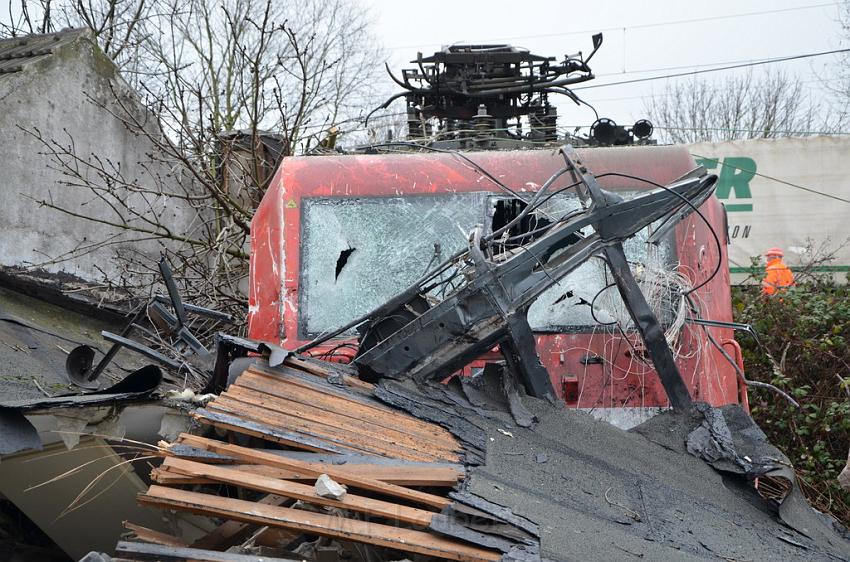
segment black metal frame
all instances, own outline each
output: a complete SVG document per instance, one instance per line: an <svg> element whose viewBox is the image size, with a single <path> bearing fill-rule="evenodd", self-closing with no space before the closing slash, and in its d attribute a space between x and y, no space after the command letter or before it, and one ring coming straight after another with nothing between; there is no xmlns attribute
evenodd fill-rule
<svg viewBox="0 0 850 562"><path fill-rule="evenodd" d="M118 335L105 330L101 332L102 337L113 344L107 352L93 368L94 351L88 346L80 346L72 351L66 364L66 372L73 383L84 388L96 388L100 385L96 381L121 348L125 347L175 370L179 370L182 364L141 343L129 338L134 330L145 330L138 324L149 312L157 326L185 343L198 357L211 358L212 354L191 332L186 325L187 312L200 315L223 322L233 323L234 319L231 315L202 307L184 303L181 298L170 268L164 258L159 263L159 269L170 297L155 294L143 307L142 305ZM174 311L173 315L164 305L169 303Z"/></svg>
<svg viewBox="0 0 850 562"><path fill-rule="evenodd" d="M579 195L586 204L586 210L555 224L541 236L508 255L486 255L482 226L472 233L467 257L466 281L463 286L389 336L366 348L362 344L368 337L369 329L400 310L427 288L413 287L373 312L361 338L361 348L355 362L364 378L439 378L451 374L498 345L509 365L531 396L554 397L551 379L536 354L533 335L526 318L528 307L538 296L592 256L601 253L607 261L628 310L644 342L672 406L680 409L691 404L691 399L660 326L633 277L622 248L622 242L655 221L687 216L690 201L702 201L714 188L717 176L709 175L686 179L626 201L615 194L603 191L570 145L561 149L568 169L577 178ZM584 237L580 229L590 225L594 232Z"/></svg>

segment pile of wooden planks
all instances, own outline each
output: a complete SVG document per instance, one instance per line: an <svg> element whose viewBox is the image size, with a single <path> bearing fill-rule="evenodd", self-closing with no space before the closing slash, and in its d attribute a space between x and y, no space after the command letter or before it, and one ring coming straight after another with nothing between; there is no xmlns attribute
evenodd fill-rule
<svg viewBox="0 0 850 562"><path fill-rule="evenodd" d="M221 395L191 415L203 425L226 433L227 441L184 433L174 443L160 443L164 462L151 473L155 484L139 497L140 504L226 519L215 531L191 544L137 527L131 527L139 539L167 548L224 550L249 536L252 530L265 527L282 530L277 541L295 539L302 535L327 537L444 559L473 562L499 560L502 553L431 531L433 517L453 503L447 495L464 476L461 447L452 435L444 429L387 406L372 397L372 386L338 368L292 357L275 369L259 362L240 375ZM318 496L313 482L323 473L349 490L339 499Z"/></svg>
<svg viewBox="0 0 850 562"><path fill-rule="evenodd" d="M343 453L358 453L407 460L433 462L459 462L460 446L451 434L441 427L415 418L382 404L371 396L372 385L351 377L339 378L339 384L333 384L324 377L286 365L273 368L257 365L247 370L224 392L204 409L197 410L193 416L203 423L238 433L260 437L301 450Z"/></svg>

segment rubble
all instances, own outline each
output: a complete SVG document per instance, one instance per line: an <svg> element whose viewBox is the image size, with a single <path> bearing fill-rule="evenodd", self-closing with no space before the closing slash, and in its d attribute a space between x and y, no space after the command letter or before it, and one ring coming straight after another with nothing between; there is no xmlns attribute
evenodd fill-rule
<svg viewBox="0 0 850 562"><path fill-rule="evenodd" d="M522 394L521 404L539 420L529 429L514 423L506 402L477 406L466 400L462 385L383 380L376 386L353 379L342 387L326 382L331 375L347 376L344 366L289 358L276 368L259 359L220 396L192 415L207 427L227 428L231 441L262 437L264 445L250 447L186 433L162 447L166 460L151 474L156 483L139 498L146 505L194 512L288 531L280 547L304 532L377 547L456 560L618 559L624 550L651 560L696 559L715 554L733 559L791 559L805 552L807 559L822 560L850 556L850 546L825 519L801 501L796 486L779 499L751 487L746 474L731 479L687 450L686 437L718 415L724 417L740 458L774 459L774 468L786 462L779 452L759 440L751 421L737 408L665 414L629 433L579 413ZM315 494L315 481L324 474L349 488L344 498L334 499ZM225 484L245 490L240 499L219 496L212 484ZM514 438L489 440L507 430ZM200 541L214 540L215 532Z"/></svg>
<svg viewBox="0 0 850 562"><path fill-rule="evenodd" d="M184 388L162 393L160 367L146 365L109 388L85 394L34 398L12 406L24 412L49 407L92 406L151 398L154 392L177 404L194 425L183 425L180 414L162 415L159 429L167 439L146 452L162 461L151 470L152 484L137 496L141 505L177 518L199 516L199 537L144 519L123 524L136 540L119 542L115 552L123 560L241 560L263 551L285 559L309 551L314 558L395 559L414 556L470 562L618 559L624 552L651 560L699 559L709 555L729 559L792 558L803 552L812 561L850 556L850 543L803 501L784 456L769 445L742 409L693 403L664 336L633 279L620 244L650 221L676 222L689 212L682 200L704 200L714 180L698 173L667 188L623 201L599 189L591 172L567 149L564 173L574 171L589 205L549 228L502 255L477 230L461 259L465 280L437 302L422 303L419 284L347 327L362 324L360 350L351 366L324 361L272 345L222 335L217 362L196 344L181 317L182 302L172 294L173 319L151 303L178 351L203 359L201 370L227 387L217 395ZM526 317L528 302L597 252L606 255L621 293L674 408L627 433L556 403L548 374L538 359ZM503 357L470 378L444 378L499 344ZM65 427L87 429L90 418L73 416ZM78 374L85 378L92 367L84 362Z"/></svg>
<svg viewBox="0 0 850 562"><path fill-rule="evenodd" d="M183 525L139 507L134 496L144 485L145 462L159 431L175 436L189 428L187 410L197 405L190 402L163 399L167 394L203 400L203 390L212 380L212 370L197 370L201 377L188 376L185 367L176 372L167 365L148 364L143 356L125 350L110 354L110 343L101 333L122 333L131 317L140 345L157 345L161 352L178 356L180 349L169 349L171 339L160 337L144 316L124 309L123 317L115 307L98 308L97 299L85 298L86 292L75 290L64 301L62 291L47 282L51 276L25 276L7 268L0 274L0 357L2 361L0 409L1 494L46 537L57 554L78 558L96 547L110 553L122 529L121 521L129 518L158 532L173 531ZM102 364L92 377L94 364ZM85 350L85 355L74 354L77 349ZM139 471L131 469L136 458ZM96 527L87 522L98 519Z"/></svg>
<svg viewBox="0 0 850 562"><path fill-rule="evenodd" d="M328 498L338 500L342 500L345 496L347 492L346 487L341 485L333 480L328 475L323 473L318 477L314 486L316 495L324 498Z"/></svg>

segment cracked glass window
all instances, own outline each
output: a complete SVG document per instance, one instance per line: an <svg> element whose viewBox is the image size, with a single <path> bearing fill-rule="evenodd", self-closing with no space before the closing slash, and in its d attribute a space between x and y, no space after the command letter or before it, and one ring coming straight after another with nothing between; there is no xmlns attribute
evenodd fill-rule
<svg viewBox="0 0 850 562"><path fill-rule="evenodd" d="M323 198L305 199L302 211L301 257L300 330L304 335L315 335L338 328L353 319L372 310L408 287L432 267L465 247L467 233L477 224L483 222L489 192L418 195L399 197Z"/></svg>
<svg viewBox="0 0 850 562"><path fill-rule="evenodd" d="M300 332L303 337L311 337L334 329L372 310L411 285L430 268L467 246L466 236L475 225L499 217L498 201L505 201L505 197L485 192L394 197L324 198L305 199L302 207L300 318ZM597 324L591 313L589 303L612 280L601 259L592 258L539 297L529 310L529 321L535 332L584 331ZM648 255L646 242L647 230L624 243L630 262L652 263L654 267L671 267L675 258L670 240ZM536 214L537 219L526 222L530 230L581 208L576 196L564 195L551 198ZM628 325L629 318L615 286L600 294L593 310L600 323L617 319ZM510 221L509 213L521 211L522 206L507 206L499 220ZM662 307L661 322L671 315ZM640 192L617 192L627 198Z"/></svg>
<svg viewBox="0 0 850 562"><path fill-rule="evenodd" d="M553 332L572 331L618 320L624 328L631 325L631 319L615 285L611 286L613 279L603 260L594 256L563 278L555 285L539 296L529 309L528 318L531 329L540 332ZM651 272L660 269L670 270L675 264L675 252L672 234L655 247L645 244L650 232L651 226L624 242L624 251L632 267L633 272L650 304L662 323L668 322L673 316L671 297ZM581 208L579 199L572 194L553 198L543 205L538 213L543 220L562 217ZM616 193L626 199L639 195L641 191L620 191ZM588 226L581 231L588 235L593 230Z"/></svg>

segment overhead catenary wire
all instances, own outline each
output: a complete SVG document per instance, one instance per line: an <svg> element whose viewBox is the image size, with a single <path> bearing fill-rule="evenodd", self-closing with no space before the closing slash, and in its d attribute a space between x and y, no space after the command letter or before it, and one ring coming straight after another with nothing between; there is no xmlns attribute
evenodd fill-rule
<svg viewBox="0 0 850 562"><path fill-rule="evenodd" d="M763 135L766 131L762 129L730 128L712 127L695 127L673 126L659 126L653 124L653 129L677 131L699 131L729 133L746 133L756 135L760 134ZM837 131L781 130L771 130L770 132L773 136L768 137L764 136L756 137L752 137L749 139L742 139L738 138L729 140L752 140L777 138L781 136L797 136L795 137L826 135L839 136L843 136L850 135L850 132Z"/></svg>
<svg viewBox="0 0 850 562"><path fill-rule="evenodd" d="M708 283L719 273L722 263L723 247L717 234L710 222L696 206L684 196L672 190L668 187L643 177L634 175L615 172L609 172L598 175L597 178L612 176L621 177L647 183L656 187L661 188L676 196L689 206L703 221L711 233L717 246L718 258L716 265L712 273L704 280L699 284L691 288L684 292L685 295L691 294L704 286Z"/></svg>
<svg viewBox="0 0 850 562"><path fill-rule="evenodd" d="M631 84L666 79L690 76L701 74L744 68L789 61L825 56L850 52L850 48L816 52L758 60L746 63L730 65L714 68L691 70L693 71L641 78L576 87L571 88L576 91L589 89Z"/></svg>
<svg viewBox="0 0 850 562"><path fill-rule="evenodd" d="M765 60L764 58L748 58L746 59L741 59L690 64L685 64L665 67L645 68L605 73L595 74L595 78L641 74L653 72L663 72L688 69L692 71L710 67L750 63L759 62Z"/></svg>
<svg viewBox="0 0 850 562"><path fill-rule="evenodd" d="M603 322L597 318L595 311L595 304L597 300L604 292L613 287L616 286L616 282L611 282L599 289L590 302L590 312L591 316L596 323L601 326L605 326L617 324L619 323L619 320L615 320L608 322Z"/></svg>
<svg viewBox="0 0 850 562"><path fill-rule="evenodd" d="M542 203L538 201L548 190L551 186L560 176L569 171L566 166L552 175L534 194L523 210L519 214L506 224L484 239L491 240L497 237L504 232L508 231L515 225L520 223L522 219L534 210L538 209Z"/></svg>
<svg viewBox="0 0 850 562"><path fill-rule="evenodd" d="M837 2L815 4L747 12L732 14L708 16L697 18L692 18L623 26L619 26L542 34L536 34L475 40L474 43L486 43L524 39L529 39L593 34L594 33L616 31L624 31L696 23L765 15L790 12L836 6L841 4ZM431 44L419 44L417 45L394 46L387 49L391 50L403 50L431 46Z"/></svg>
<svg viewBox="0 0 850 562"><path fill-rule="evenodd" d="M604 102L608 102L638 100L652 100L660 98L674 97L677 92L666 91L654 93L637 95L611 97L607 98L594 98L594 103ZM818 77L818 78L800 81L800 85L817 84L821 84L829 82L843 82L845 79L841 77L825 78ZM733 64L730 62L722 63L709 63L702 65L687 65L686 68L692 68L697 69L701 67L718 65ZM704 91L712 93L722 91L728 87L722 85L720 86L706 87ZM629 71L626 74L660 71L661 69ZM621 75L624 73L615 73L609 75ZM596 75L598 78L605 75ZM748 59L752 61L758 59Z"/></svg>
<svg viewBox="0 0 850 562"><path fill-rule="evenodd" d="M745 385L762 388L766 388L780 395L796 408L800 408L799 403L787 393L772 384L759 381L755 381L747 379L744 372L737 363L722 347L722 346L709 331L708 326L702 325L701 327L705 334L708 340L724 358L728 362L732 365L738 376ZM685 299L689 306L691 314L698 319L703 319L699 308L690 297L686 295ZM755 338L757 345L770 357L769 352L759 339Z"/></svg>

